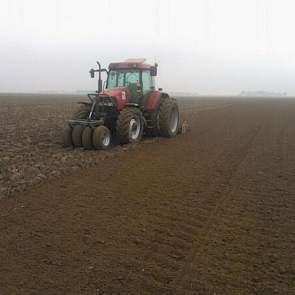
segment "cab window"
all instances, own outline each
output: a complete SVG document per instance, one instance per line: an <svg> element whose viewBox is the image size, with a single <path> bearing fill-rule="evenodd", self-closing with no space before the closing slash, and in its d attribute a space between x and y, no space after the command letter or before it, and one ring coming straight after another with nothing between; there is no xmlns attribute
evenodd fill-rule
<svg viewBox="0 0 295 295"><path fill-rule="evenodd" d="M128 86L129 83L138 83L136 82L140 81L140 72L137 70L111 70L109 74L107 86L107 88L112 88L117 87Z"/></svg>
<svg viewBox="0 0 295 295"><path fill-rule="evenodd" d="M143 93L145 93L151 91L151 88L152 84L150 71L143 71L142 74L142 81Z"/></svg>
<svg viewBox="0 0 295 295"><path fill-rule="evenodd" d="M117 86L117 72L115 71L110 71L108 78L107 84L107 88L113 88Z"/></svg>

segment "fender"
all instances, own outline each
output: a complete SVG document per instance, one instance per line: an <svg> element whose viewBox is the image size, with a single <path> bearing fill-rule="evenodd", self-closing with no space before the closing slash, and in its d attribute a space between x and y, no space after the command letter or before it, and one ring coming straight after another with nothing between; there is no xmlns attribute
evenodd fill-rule
<svg viewBox="0 0 295 295"><path fill-rule="evenodd" d="M152 91L148 96L144 104L145 109L148 111L153 111L157 109L164 97L169 97L169 95L168 94L160 91Z"/></svg>

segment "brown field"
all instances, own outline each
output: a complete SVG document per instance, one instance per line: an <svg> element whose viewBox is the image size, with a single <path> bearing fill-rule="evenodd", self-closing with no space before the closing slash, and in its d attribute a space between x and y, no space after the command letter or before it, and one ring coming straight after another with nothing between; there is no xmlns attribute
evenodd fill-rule
<svg viewBox="0 0 295 295"><path fill-rule="evenodd" d="M1 95L0 100L0 294L217 294L295 294L295 100L285 98L271 99L198 97L194 99L178 98L182 114L190 123L190 132L172 139L157 138L147 139L135 146L117 146L107 152L64 149L60 146L64 122L72 113L81 97L33 95L11 96Z"/></svg>

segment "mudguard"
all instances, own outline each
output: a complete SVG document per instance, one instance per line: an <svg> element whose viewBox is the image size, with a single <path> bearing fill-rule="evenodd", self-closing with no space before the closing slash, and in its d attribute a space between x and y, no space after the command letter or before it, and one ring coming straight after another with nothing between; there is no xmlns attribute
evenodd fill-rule
<svg viewBox="0 0 295 295"><path fill-rule="evenodd" d="M146 110L151 111L156 110L160 104L163 98L170 96L166 93L164 93L160 91L151 91L153 92L149 93L145 101L144 106Z"/></svg>

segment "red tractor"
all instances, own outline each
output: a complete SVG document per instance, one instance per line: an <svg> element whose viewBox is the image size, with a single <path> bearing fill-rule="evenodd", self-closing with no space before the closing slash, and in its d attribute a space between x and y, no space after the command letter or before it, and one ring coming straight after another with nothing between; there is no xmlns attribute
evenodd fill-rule
<svg viewBox="0 0 295 295"><path fill-rule="evenodd" d="M91 69L90 74L93 79L96 72L99 74L98 85L98 90L92 94L88 94L89 102L80 102L81 106L79 110L69 122L64 134L64 146L84 147L86 149L108 149L111 143L111 138L113 138L121 144L139 142L143 135L155 136L174 137L178 133L179 123L179 110L175 99L171 98L167 93L162 92L162 89L156 90L154 77L157 76L157 64L153 65L144 64L145 59L129 59L124 62L110 64L108 69L102 69L98 61L98 70ZM107 74L106 87L102 87L102 80L101 75L103 72Z"/></svg>

